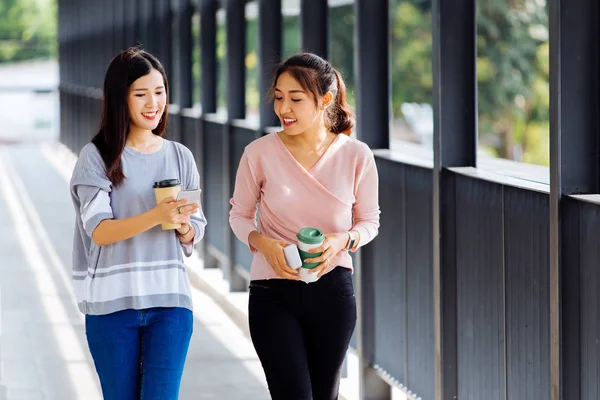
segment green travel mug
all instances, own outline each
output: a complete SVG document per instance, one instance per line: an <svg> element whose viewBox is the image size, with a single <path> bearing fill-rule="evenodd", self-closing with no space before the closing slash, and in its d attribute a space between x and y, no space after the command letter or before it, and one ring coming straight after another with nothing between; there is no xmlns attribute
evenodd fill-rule
<svg viewBox="0 0 600 400"><path fill-rule="evenodd" d="M317 274L311 274L307 272L312 269L318 266L321 263L311 263L303 261L306 259L319 257L323 253L308 253L309 250L320 247L324 240L324 234L321 230L316 228L307 227L300 230L297 235L298 243L298 249L302 262L302 266L299 270L299 276L301 280L307 283L313 282L317 280Z"/></svg>

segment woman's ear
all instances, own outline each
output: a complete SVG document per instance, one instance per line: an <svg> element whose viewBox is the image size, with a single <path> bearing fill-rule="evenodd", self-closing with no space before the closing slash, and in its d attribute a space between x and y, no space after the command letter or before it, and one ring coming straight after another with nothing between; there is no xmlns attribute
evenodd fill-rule
<svg viewBox="0 0 600 400"><path fill-rule="evenodd" d="M333 100L333 96L332 92L327 92L323 97L321 105L321 108L322 110L327 108L332 104Z"/></svg>

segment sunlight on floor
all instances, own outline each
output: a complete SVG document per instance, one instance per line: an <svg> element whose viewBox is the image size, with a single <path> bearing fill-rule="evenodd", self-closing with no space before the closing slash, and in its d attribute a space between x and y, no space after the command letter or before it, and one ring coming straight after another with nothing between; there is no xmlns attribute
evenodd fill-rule
<svg viewBox="0 0 600 400"><path fill-rule="evenodd" d="M54 283L50 268L38 245L36 232L45 230L40 224L36 230L27 218L26 214L39 221L37 213L30 200L27 192L23 190L22 183L17 184L19 178L7 157L4 160L0 154L0 187L13 219L13 224L23 252L27 256L28 265L32 272L40 299L47 319L51 327L51 334L66 365L73 390L78 399L101 399L98 387L94 382L96 378L94 371L90 368L80 341L72 324L82 322L69 320L67 311Z"/></svg>

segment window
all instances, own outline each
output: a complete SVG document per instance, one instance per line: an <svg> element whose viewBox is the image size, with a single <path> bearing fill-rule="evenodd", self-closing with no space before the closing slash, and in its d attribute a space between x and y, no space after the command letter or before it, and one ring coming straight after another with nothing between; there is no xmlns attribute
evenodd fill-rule
<svg viewBox="0 0 600 400"><path fill-rule="evenodd" d="M219 9L216 14L217 20L216 54L217 58L217 114L226 119L227 113L227 61L226 57L227 53L226 36L226 14L224 9Z"/></svg>
<svg viewBox="0 0 600 400"><path fill-rule="evenodd" d="M392 111L392 120L390 130L390 148L394 150L411 142L422 145L423 149L432 150L433 134L433 111L432 34L431 0L390 0L391 47Z"/></svg>
<svg viewBox="0 0 600 400"><path fill-rule="evenodd" d="M549 165L549 52L548 11L546 0L491 1L477 0L477 59L479 151L492 156L543 165Z"/></svg>
<svg viewBox="0 0 600 400"><path fill-rule="evenodd" d="M283 43L282 58L284 59L301 52L301 39L300 20L299 16L300 12L300 0L283 0L282 6L283 20Z"/></svg>
<svg viewBox="0 0 600 400"><path fill-rule="evenodd" d="M200 15L196 7L192 19L192 89L192 101L194 108L200 108L200 93L201 71L200 55L201 51L200 42Z"/></svg>
<svg viewBox="0 0 600 400"><path fill-rule="evenodd" d="M355 25L354 18L354 9L352 0L329 0L330 11L329 14L329 60L335 68L339 70L343 77L347 87L347 96L348 102L351 108L355 108L354 71L354 29Z"/></svg>
<svg viewBox="0 0 600 400"><path fill-rule="evenodd" d="M245 86L246 119L253 124L259 125L259 106L260 98L258 76L258 55L257 50L258 28L258 10L257 3L254 1L246 4L245 12L246 20L246 48L245 67L246 69Z"/></svg>

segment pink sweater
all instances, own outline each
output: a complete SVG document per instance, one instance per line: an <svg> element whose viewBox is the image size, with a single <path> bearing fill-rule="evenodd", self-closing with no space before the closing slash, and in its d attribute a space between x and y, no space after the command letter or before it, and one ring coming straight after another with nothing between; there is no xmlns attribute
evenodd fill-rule
<svg viewBox="0 0 600 400"><path fill-rule="evenodd" d="M379 226L378 176L373 154L367 145L340 133L316 164L308 171L296 160L275 132L255 140L246 147L239 164L233 196L231 200L230 221L231 228L239 240L248 245L248 235L255 230L268 237L285 240L290 243L297 243L296 233L303 227L319 228L325 233L345 232L354 229L360 233L359 247L368 243L377 235ZM251 266L251 280L279 278L263 256L250 246L254 256ZM345 249L332 259L327 272L338 265L352 269L352 259ZM257 206L259 210L259 228L256 222Z"/></svg>

